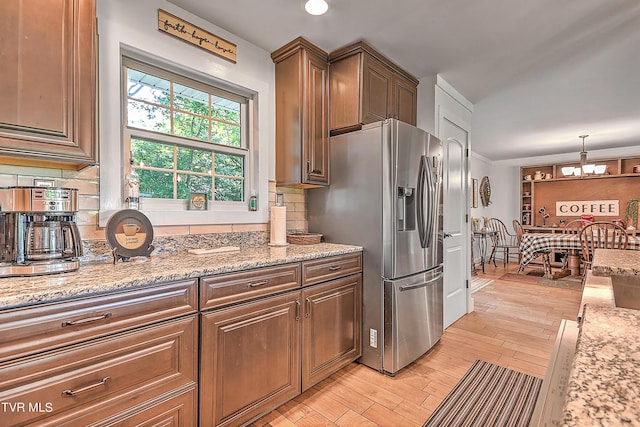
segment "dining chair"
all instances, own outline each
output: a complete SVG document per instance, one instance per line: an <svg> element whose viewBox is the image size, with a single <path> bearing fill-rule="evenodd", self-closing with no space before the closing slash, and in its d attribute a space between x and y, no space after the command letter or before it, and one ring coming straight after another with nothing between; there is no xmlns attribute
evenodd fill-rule
<svg viewBox="0 0 640 427"><path fill-rule="evenodd" d="M593 255L596 249L626 249L628 244L628 236L626 230L619 225L612 222L598 221L587 225L580 231L580 238L583 260L585 266L585 270L590 269L593 259Z"/></svg>
<svg viewBox="0 0 640 427"><path fill-rule="evenodd" d="M517 239L517 234L510 234L505 224L499 218L490 218L487 227L488 230L496 232L492 251L489 257L489 261L493 260L494 265L496 264L495 259L496 254L499 250L503 252L503 264L505 267L510 256L517 256L519 262L521 255L519 248L519 243Z"/></svg>
<svg viewBox="0 0 640 427"><path fill-rule="evenodd" d="M579 219L575 219L575 220L570 221L563 226L562 229L562 233L565 234L579 234L582 229L586 225L590 224L591 222L592 221L588 221Z"/></svg>
<svg viewBox="0 0 640 427"><path fill-rule="evenodd" d="M563 225L561 230L563 234L572 234L574 235L579 234L584 226L592 223L593 222L580 219L575 219ZM570 250L565 250L562 255L562 270L564 270L568 267L568 263ZM582 255L581 258L581 264L582 262Z"/></svg>
<svg viewBox="0 0 640 427"><path fill-rule="evenodd" d="M551 269L550 256L551 251L540 251L536 253L536 257L541 256L543 259L543 265L545 276L550 277L552 273ZM512 223L516 235L518 247L519 248L525 231L521 223L515 218ZM522 252L518 249L518 252L520 256L519 262L520 266L518 269L517 274L523 271L525 267L522 266L521 261Z"/></svg>

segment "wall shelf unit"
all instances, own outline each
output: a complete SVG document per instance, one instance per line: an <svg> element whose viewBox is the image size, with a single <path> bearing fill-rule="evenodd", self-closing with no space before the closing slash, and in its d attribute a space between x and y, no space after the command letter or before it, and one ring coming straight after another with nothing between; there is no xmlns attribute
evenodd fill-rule
<svg viewBox="0 0 640 427"><path fill-rule="evenodd" d="M556 216L556 201L618 200L619 212L617 216L608 216L594 214L597 220L625 219L626 201L640 198L640 157L593 160L589 161L600 165L607 164L606 172L600 175L570 176L563 176L562 168L567 166L580 167L579 162L573 162L520 167L521 188L520 193L520 219L524 227L545 227L559 226L561 220L569 221L580 218L580 213L573 216ZM544 206L549 216L543 224L542 216L538 212ZM639 224L630 224L637 228Z"/></svg>

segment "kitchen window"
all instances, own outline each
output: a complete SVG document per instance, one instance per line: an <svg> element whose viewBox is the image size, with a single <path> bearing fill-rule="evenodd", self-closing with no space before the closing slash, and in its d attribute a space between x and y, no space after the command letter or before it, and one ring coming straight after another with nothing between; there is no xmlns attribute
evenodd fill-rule
<svg viewBox="0 0 640 427"><path fill-rule="evenodd" d="M210 204L242 205L247 206L248 193L251 189L252 162L250 134L250 98L212 85L135 60L123 57L125 92L123 97L124 125L124 170L135 169L139 176L142 208L178 210L188 209L186 201L191 193L206 193Z"/></svg>

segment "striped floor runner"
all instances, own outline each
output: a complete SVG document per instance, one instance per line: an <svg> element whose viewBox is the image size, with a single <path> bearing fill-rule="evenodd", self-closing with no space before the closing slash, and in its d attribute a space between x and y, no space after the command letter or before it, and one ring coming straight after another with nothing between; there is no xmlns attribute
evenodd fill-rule
<svg viewBox="0 0 640 427"><path fill-rule="evenodd" d="M450 427L467 426L471 427L508 426L527 426L531 418L542 380L526 374L498 366L488 362L477 360L436 409L423 427Z"/></svg>

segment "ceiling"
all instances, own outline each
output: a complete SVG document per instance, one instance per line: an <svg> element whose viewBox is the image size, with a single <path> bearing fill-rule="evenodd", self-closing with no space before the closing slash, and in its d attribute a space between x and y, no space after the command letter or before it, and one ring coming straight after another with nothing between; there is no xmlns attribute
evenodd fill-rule
<svg viewBox="0 0 640 427"><path fill-rule="evenodd" d="M364 40L416 77L439 75L474 104L472 138L472 150L492 161L581 151L582 143L577 135L590 134L585 143L587 151L640 145L640 0L482 0L327 0L330 9L324 16L310 16L304 10L304 0L235 1L169 0L174 4L270 52L301 35L328 52L358 40Z"/></svg>

